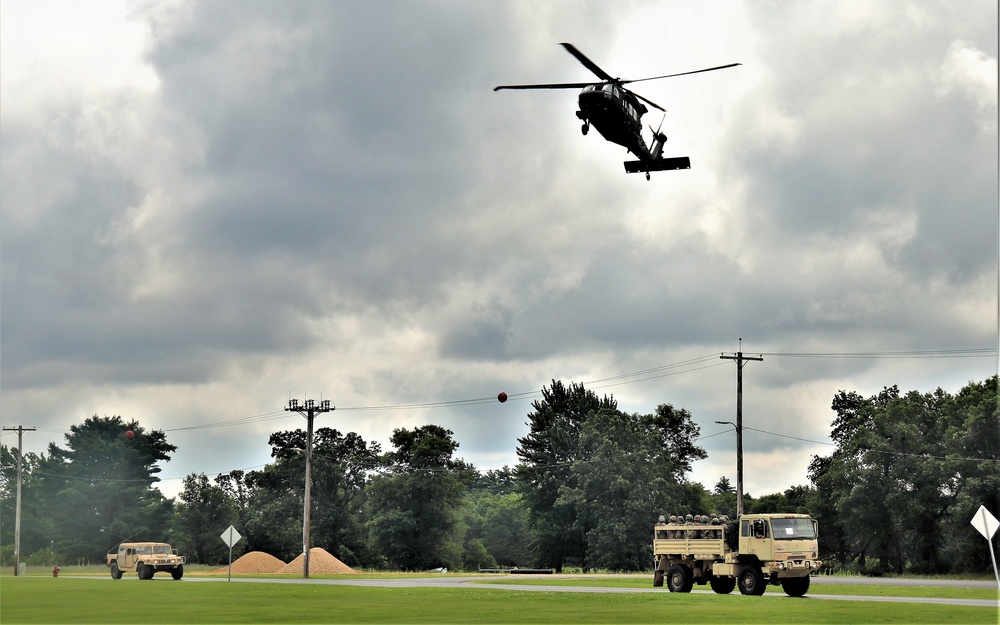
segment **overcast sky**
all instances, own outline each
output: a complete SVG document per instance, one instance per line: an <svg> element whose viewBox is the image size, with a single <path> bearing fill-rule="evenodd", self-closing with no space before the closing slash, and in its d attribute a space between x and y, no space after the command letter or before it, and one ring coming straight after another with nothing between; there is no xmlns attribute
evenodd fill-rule
<svg viewBox="0 0 1000 625"><path fill-rule="evenodd" d="M745 489L756 497L806 483L811 455L828 455L832 396L842 389L869 396L894 383L905 391L955 390L997 372L998 172L997 2L912 1L296 2L105 2L4 0L0 7L0 228L3 425L38 428L24 437L25 450L40 452L90 415L119 415L165 432L177 451L161 472L163 493L174 496L184 475L258 468L270 461L269 433L304 427L303 417L283 410L289 398L331 399L338 409L316 422L387 445L393 429L435 423L454 430L460 456L484 470L513 465L531 404L552 379L584 383L628 412L650 413L663 402L691 411L709 455L690 477L711 489L722 475L735 482L735 433L736 394L736 365L721 353L765 354L744 367ZM625 149L580 132L575 91L491 91L496 84L589 81L594 76L557 44L569 41L614 77L641 78L739 62L741 67L632 85L665 108L666 156L690 156L692 170L627 176ZM656 127L662 118L656 110L643 120Z"/></svg>

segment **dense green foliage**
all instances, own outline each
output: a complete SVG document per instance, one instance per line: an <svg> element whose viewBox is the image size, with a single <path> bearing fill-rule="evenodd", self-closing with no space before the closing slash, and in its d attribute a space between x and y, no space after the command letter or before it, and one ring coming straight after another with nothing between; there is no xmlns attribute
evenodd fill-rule
<svg viewBox="0 0 1000 625"><path fill-rule="evenodd" d="M404 570L424 570L441 567L461 568L465 528L462 517L463 498L467 485L474 480L474 471L463 462L451 458L458 445L452 438L452 432L434 424L411 430L395 429L391 441L397 450L387 455L387 472L372 479L368 487L368 527L372 542L382 563L392 568Z"/></svg>
<svg viewBox="0 0 1000 625"><path fill-rule="evenodd" d="M353 567L407 570L519 567L643 570L649 566L649 526L658 514L715 513L735 516L736 494L730 479L720 478L711 491L687 479L693 461L704 457L690 412L664 403L649 415L621 413L613 397L600 397L580 385L553 381L528 415L530 432L518 441L519 466L481 473L456 456L459 445L449 430L433 425L394 431L388 453L354 434L321 427L313 437L311 541ZM959 392L903 393L893 386L870 398L842 390L832 399L834 453L812 459L809 484L758 497L744 493L747 512L806 512L819 519L822 558L833 568L873 574L922 573L989 573L989 551L968 521L982 503L996 515L1000 510L1000 414L996 377L968 385ZM288 562L301 553L305 431L276 432L269 437L273 462L258 471L235 471L215 477L191 473L175 500L166 499L156 487L161 466L175 450L161 431L148 431L135 421L94 416L71 428L62 447L52 444L45 454L25 454L20 559L33 564L103 562L106 551L122 540L167 540L193 561L215 565L229 558L219 534L232 523L244 537L233 552L264 551ZM16 450L0 445L0 562L12 564Z"/></svg>
<svg viewBox="0 0 1000 625"><path fill-rule="evenodd" d="M120 417L99 417L95 415L81 424L70 426L65 449L50 443L47 455L28 456L23 489L21 552L27 555L41 549L52 549L68 561L102 561L109 548L126 539L165 535L173 515L173 502L165 498L154 485L158 480L159 462L167 460L176 448L168 443L162 430L147 431L136 421L126 422ZM4 545L12 542L13 523L5 522L13 518L14 480L5 480L3 496L4 512ZM14 457L6 452L3 456L5 474L12 474L6 463ZM130 429L135 437L129 440L125 435Z"/></svg>
<svg viewBox="0 0 1000 625"><path fill-rule="evenodd" d="M186 557L195 562L213 564L226 562L230 550L220 539L221 531L237 521L236 504L221 487L212 484L205 474L191 474L184 479L184 489L178 494L171 533L172 540L185 546Z"/></svg>
<svg viewBox="0 0 1000 625"><path fill-rule="evenodd" d="M687 411L661 404L653 415L626 414L618 410L614 398L599 398L581 384L566 386L555 380L529 414L530 433L519 440L517 478L534 535L534 564L560 570L566 565L622 570L641 570L650 565L649 526L657 515L685 503L684 477L694 460L705 457L705 451L693 444L700 431Z"/></svg>
<svg viewBox="0 0 1000 625"><path fill-rule="evenodd" d="M274 432L269 439L275 461L259 471L235 471L219 476L216 481L236 505L238 521L236 525L245 537L238 545L237 555L245 551L263 551L289 562L302 552L302 526L306 437L305 430ZM363 521L358 512L364 504L366 487L373 471L382 465L381 449L377 443L367 443L356 433L343 434L332 428L320 428L314 433L313 448L311 502L311 542L351 565L367 563L368 550ZM220 521L222 529L229 525Z"/></svg>
<svg viewBox="0 0 1000 625"><path fill-rule="evenodd" d="M821 522L821 550L832 555L839 564L875 574L986 571L991 567L987 548L968 522L981 504L996 514L1000 507L1000 413L997 396L997 376L980 383L971 383L954 396L940 390L924 394L913 391L902 395L895 385L868 399L844 390L836 395L831 406L836 413L831 436L838 449L829 457L814 457L809 474L817 490L813 512Z"/></svg>

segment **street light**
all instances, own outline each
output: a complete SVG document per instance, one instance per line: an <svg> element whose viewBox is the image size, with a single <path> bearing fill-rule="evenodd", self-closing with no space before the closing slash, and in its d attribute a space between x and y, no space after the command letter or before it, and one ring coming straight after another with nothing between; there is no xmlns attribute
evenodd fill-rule
<svg viewBox="0 0 1000 625"><path fill-rule="evenodd" d="M738 426L734 423L729 421L715 421L715 423L732 425L736 431L737 449L737 517L743 516L743 459L742 436L742 428Z"/></svg>

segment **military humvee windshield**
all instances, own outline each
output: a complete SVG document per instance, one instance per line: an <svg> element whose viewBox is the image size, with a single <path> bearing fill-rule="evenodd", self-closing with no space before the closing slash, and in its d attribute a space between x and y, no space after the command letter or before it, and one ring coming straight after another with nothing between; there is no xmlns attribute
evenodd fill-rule
<svg viewBox="0 0 1000 625"><path fill-rule="evenodd" d="M804 518L772 518L771 523L773 531L773 538L777 540L817 539L817 534L812 519Z"/></svg>
<svg viewBox="0 0 1000 625"><path fill-rule="evenodd" d="M171 555L171 549L169 545L156 545L154 548L154 554L160 554Z"/></svg>

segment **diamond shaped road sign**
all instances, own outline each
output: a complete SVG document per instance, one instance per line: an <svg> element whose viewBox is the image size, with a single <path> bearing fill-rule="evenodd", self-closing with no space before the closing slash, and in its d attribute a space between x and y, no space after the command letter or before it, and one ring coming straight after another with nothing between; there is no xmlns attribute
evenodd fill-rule
<svg viewBox="0 0 1000 625"><path fill-rule="evenodd" d="M991 540L993 535L1000 526L1000 523L982 504L970 522L987 540Z"/></svg>
<svg viewBox="0 0 1000 625"><path fill-rule="evenodd" d="M228 547L232 548L242 537L238 531L231 525L221 534L221 537Z"/></svg>

